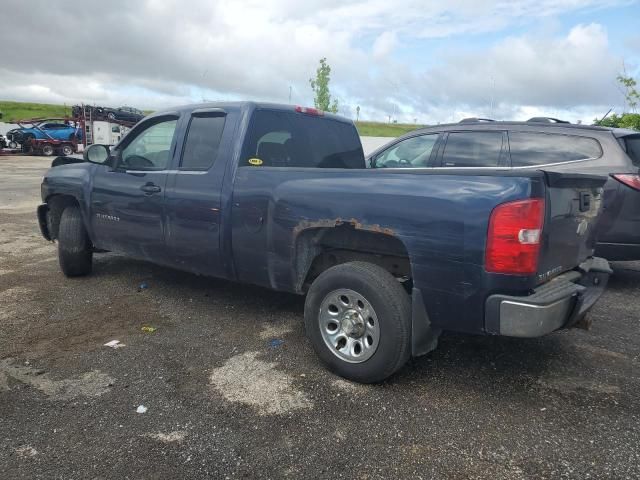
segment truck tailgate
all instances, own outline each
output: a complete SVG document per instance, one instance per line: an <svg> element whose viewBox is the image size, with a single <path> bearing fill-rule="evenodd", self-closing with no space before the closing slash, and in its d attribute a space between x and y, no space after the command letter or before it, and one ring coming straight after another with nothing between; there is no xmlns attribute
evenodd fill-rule
<svg viewBox="0 0 640 480"><path fill-rule="evenodd" d="M538 283L542 283L566 271L574 268L593 255L596 241L596 219L601 210L603 186L608 177L602 176L544 171L547 188L546 199L546 215L538 267Z"/></svg>

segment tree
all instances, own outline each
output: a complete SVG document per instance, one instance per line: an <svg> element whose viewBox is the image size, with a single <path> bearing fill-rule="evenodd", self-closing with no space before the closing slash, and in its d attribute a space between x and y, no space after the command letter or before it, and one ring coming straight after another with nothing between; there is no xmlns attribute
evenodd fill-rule
<svg viewBox="0 0 640 480"><path fill-rule="evenodd" d="M640 99L640 94L637 90L637 81L632 77L627 75L625 69L623 72L617 76L617 80L620 84L622 92L625 98L625 111L628 107L633 113L612 114L601 120L595 119L594 124L600 126L615 128L626 128L640 131L640 114L635 113Z"/></svg>
<svg viewBox="0 0 640 480"><path fill-rule="evenodd" d="M316 77L308 80L314 94L314 104L317 109L334 113L338 113L338 104L337 100L332 101L329 88L331 68L327 63L326 58L322 58L316 72Z"/></svg>
<svg viewBox="0 0 640 480"><path fill-rule="evenodd" d="M632 112L636 112L637 105L640 100L640 93L636 90L637 82L634 78L625 74L621 74L617 76L618 83L619 82L623 88L623 92L625 99L626 104Z"/></svg>
<svg viewBox="0 0 640 480"><path fill-rule="evenodd" d="M593 124L600 126L614 128L626 128L638 130L640 131L640 114L634 113L627 113L619 115L615 114L610 115L606 118L602 120L595 119Z"/></svg>

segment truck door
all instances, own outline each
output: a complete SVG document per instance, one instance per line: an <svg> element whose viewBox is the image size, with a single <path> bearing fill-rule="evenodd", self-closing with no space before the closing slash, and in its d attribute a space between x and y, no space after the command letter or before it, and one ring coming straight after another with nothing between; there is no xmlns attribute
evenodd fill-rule
<svg viewBox="0 0 640 480"><path fill-rule="evenodd" d="M167 178L167 170L175 153L177 114L148 119L135 128L124 143L118 146L112 153L114 167L98 166L94 175L91 196L91 225L96 247L128 254L134 257L153 260L159 263L164 263L164 241L163 202Z"/></svg>
<svg viewBox="0 0 640 480"><path fill-rule="evenodd" d="M225 278L229 276L230 260L220 254L223 204L222 189L225 170L234 149L232 144L236 113L214 108L204 108L193 111L189 120L182 148L178 156L177 168L170 172L165 199L166 225L166 242L168 257L174 266L192 272Z"/></svg>

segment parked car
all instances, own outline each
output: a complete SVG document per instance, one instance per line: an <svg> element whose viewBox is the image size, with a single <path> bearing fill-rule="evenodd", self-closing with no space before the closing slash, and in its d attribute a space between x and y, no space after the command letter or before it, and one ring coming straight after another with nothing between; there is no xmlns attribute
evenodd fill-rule
<svg viewBox="0 0 640 480"><path fill-rule="evenodd" d="M57 241L61 271L69 277L91 273L93 253L110 251L199 274L305 295L305 329L318 356L336 373L359 382L377 382L396 372L408 359L434 349L441 330L532 338L563 328L588 324L585 315L600 296L611 272L606 261L592 257L604 177L533 169L508 170L459 168L442 170L367 169L358 134L352 121L309 108L244 102L193 105L153 114L134 127L114 148L93 144L84 153L85 164L58 159L43 179L37 216L44 238Z"/></svg>
<svg viewBox="0 0 640 480"><path fill-rule="evenodd" d="M410 168L444 169L459 168L504 169L522 171L542 168L546 171L569 172L603 175L609 177L605 186L604 209L598 227L598 240L596 254L611 260L639 260L640 254L640 131L571 124L555 119L537 117L525 122L499 122L480 119L468 119L456 124L440 125L413 131L379 148L368 157L369 167L401 169Z"/></svg>
<svg viewBox="0 0 640 480"><path fill-rule="evenodd" d="M0 149L2 149L7 148L8 144L8 143L5 137L3 137L5 136L0 134Z"/></svg>

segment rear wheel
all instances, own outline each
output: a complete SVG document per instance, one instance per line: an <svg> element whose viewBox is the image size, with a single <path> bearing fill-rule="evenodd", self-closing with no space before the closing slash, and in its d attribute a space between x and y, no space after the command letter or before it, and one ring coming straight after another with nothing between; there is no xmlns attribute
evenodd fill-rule
<svg viewBox="0 0 640 480"><path fill-rule="evenodd" d="M54 154L54 150L53 146L46 144L41 149L42 154L45 156L51 156Z"/></svg>
<svg viewBox="0 0 640 480"><path fill-rule="evenodd" d="M410 355L410 318L411 306L410 297L393 275L379 266L363 262L351 262L332 267L321 274L310 287L305 304L305 327L315 351L330 370L348 379L365 383L379 382L393 374L405 364Z"/></svg>
<svg viewBox="0 0 640 480"><path fill-rule="evenodd" d="M68 206L62 213L59 227L58 240L58 252L60 267L65 276L69 277L86 275L90 273L92 268L92 246L86 230L83 221L79 208L75 206Z"/></svg>
<svg viewBox="0 0 640 480"><path fill-rule="evenodd" d="M66 145L66 144L61 147L61 154L65 156L66 156L70 155L74 153L74 151L71 145Z"/></svg>

